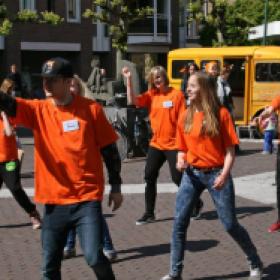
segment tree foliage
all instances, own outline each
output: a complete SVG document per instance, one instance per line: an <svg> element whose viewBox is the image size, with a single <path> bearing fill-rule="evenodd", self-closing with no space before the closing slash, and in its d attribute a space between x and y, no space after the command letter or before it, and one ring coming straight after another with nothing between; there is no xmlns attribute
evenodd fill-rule
<svg viewBox="0 0 280 280"><path fill-rule="evenodd" d="M203 8L205 1L203 0L190 0L188 9L189 13L189 21L196 20L202 26L200 34L202 39L202 43L207 44L218 45L223 45L225 42L224 35L225 31L225 27L224 22L225 24L226 10L227 6L229 5L227 0L207 0L211 6L211 12L206 15L203 10ZM212 39L209 35L213 36Z"/></svg>
<svg viewBox="0 0 280 280"><path fill-rule="evenodd" d="M233 4L228 7L226 14L226 27L227 25L225 36L227 45L245 45L254 44L257 42L248 40L249 30L251 27L263 24L264 22L264 9L265 1L261 0L236 0ZM268 0L268 7L267 22L271 22L276 20L280 20L280 0ZM270 43L275 43L273 39L269 39ZM250 7L250 9L247 8Z"/></svg>
<svg viewBox="0 0 280 280"><path fill-rule="evenodd" d="M218 45L248 45L254 43L249 41L248 38L249 29L254 26L263 24L264 20L264 10L265 0L237 0L233 1L225 0L207 0L210 4L210 12L207 16L203 12L203 6L204 0L190 0L188 9L189 13L188 21L197 20L201 26L200 33L200 43L205 46ZM268 22L276 20L280 20L280 0L268 0Z"/></svg>
<svg viewBox="0 0 280 280"><path fill-rule="evenodd" d="M136 21L140 20L153 13L152 7L148 6L142 6L140 0L110 0L112 1L104 0L93 0L91 9L87 9L84 13L84 17L93 19L95 21L99 21L108 25L110 35L112 39L112 46L117 49L124 53L127 49L127 43L129 26Z"/></svg>

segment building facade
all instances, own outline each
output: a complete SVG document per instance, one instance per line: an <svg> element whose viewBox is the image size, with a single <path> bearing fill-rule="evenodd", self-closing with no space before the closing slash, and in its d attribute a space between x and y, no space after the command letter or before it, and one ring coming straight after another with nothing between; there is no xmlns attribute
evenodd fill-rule
<svg viewBox="0 0 280 280"><path fill-rule="evenodd" d="M19 11L26 9L35 10L39 13L45 11L52 11L64 18L64 22L56 26L52 26L48 24L37 24L29 22L23 23L15 23L11 34L4 38L0 36L0 59L1 79L6 75L11 64L16 64L19 70L27 69L31 74L33 86L38 87L40 82L39 75L42 63L51 57L60 56L67 58L73 63L75 71L84 79L87 79L91 70L91 61L94 56L98 56L101 62L101 66L106 69L108 77L115 77L115 52L111 47L111 42L105 25L98 22L93 23L91 20L83 18L82 14L85 9L91 7L91 0L64 0L60 1L50 0L22 0L8 1L4 1L7 6L10 14L15 14ZM154 14L143 21L133 25L130 29L128 41L128 48L129 58L140 65L143 69L143 61L152 56L156 63L166 66L166 56L168 51L179 46L179 33L178 29L179 19L178 15L179 11L179 1L163 0L153 0L139 1L139 5L148 5L154 7Z"/></svg>

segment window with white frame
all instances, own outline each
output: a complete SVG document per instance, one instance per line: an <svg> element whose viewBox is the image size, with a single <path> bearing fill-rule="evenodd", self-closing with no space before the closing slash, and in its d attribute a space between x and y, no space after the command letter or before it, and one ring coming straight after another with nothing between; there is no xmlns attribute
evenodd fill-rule
<svg viewBox="0 0 280 280"><path fill-rule="evenodd" d="M24 10L26 9L31 10L35 10L35 0L20 0L19 2L20 6L20 10Z"/></svg>
<svg viewBox="0 0 280 280"><path fill-rule="evenodd" d="M67 17L67 21L70 22L80 22L81 20L81 1L79 0L66 0Z"/></svg>

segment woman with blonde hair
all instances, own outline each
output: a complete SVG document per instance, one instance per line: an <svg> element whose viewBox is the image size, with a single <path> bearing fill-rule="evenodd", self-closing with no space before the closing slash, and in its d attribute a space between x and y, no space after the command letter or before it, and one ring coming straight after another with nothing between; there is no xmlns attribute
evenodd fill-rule
<svg viewBox="0 0 280 280"><path fill-rule="evenodd" d="M234 145L238 144L238 139L233 125L231 116L226 108L222 106L216 93L216 82L206 74L201 72L196 72L189 78L187 90L190 104L186 111L179 117L176 139L177 146L179 150L177 160L177 168L184 173L181 182L176 198L175 213L172 238L171 243L171 264L169 274L160 279L163 280L174 280L182 279L183 262L184 256L186 233L189 225L192 207L197 201L202 191L207 189L215 205L220 220L228 233L243 251L249 261L250 271L250 280L257 280L261 279L262 273L262 263L255 247L250 238L247 231L238 222L235 211L235 200L233 180L230 172L234 162L235 154Z"/></svg>
<svg viewBox="0 0 280 280"><path fill-rule="evenodd" d="M0 135L0 189L3 182L4 182L9 190L10 190L13 196L18 203L29 215L31 219L33 229L39 229L41 226L41 220L40 215L36 208L35 204L32 203L27 195L23 189L20 180L20 165L19 156L16 139L15 130L5 112L1 111L0 126L0 131L4 131ZM1 91L11 96L14 88L14 82L9 79L4 79L0 87L0 91Z"/></svg>
<svg viewBox="0 0 280 280"><path fill-rule="evenodd" d="M148 109L150 122L153 135L151 140L150 140L145 169L145 180L146 184L145 191L145 213L136 221L136 225L141 225L153 222L155 221L155 207L157 191L157 179L161 168L166 161L168 162L172 180L178 187L180 183L182 174L176 168L177 147L175 142L176 132L176 128L179 114L185 110L185 101L183 92L175 89L169 86L169 80L165 69L161 66L155 66L150 71L148 76L149 90L140 95L136 96L133 91L131 73L127 67L122 68L122 73L127 81L127 99L129 105L135 105L138 107L145 107Z"/></svg>
<svg viewBox="0 0 280 280"><path fill-rule="evenodd" d="M2 83L0 87L0 89L1 91L10 95L13 95L14 86L14 82L11 79L5 78Z"/></svg>

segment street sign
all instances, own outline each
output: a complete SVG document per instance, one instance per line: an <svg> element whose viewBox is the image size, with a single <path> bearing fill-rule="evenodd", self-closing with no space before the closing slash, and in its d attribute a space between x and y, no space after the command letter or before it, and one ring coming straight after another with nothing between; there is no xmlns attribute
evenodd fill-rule
<svg viewBox="0 0 280 280"><path fill-rule="evenodd" d="M264 24L263 24L261 25L260 25L250 28L249 31L248 39L250 40L261 39L264 37ZM280 37L280 21L273 21L275 22L268 23L267 26L267 32L266 36L269 37Z"/></svg>

